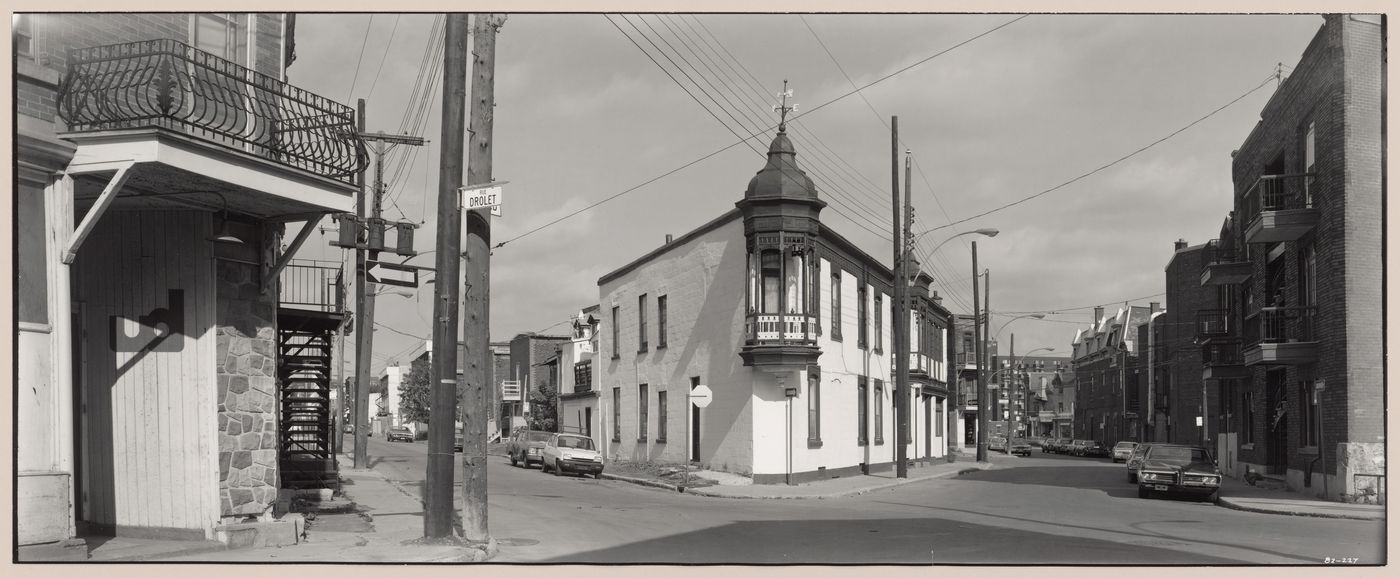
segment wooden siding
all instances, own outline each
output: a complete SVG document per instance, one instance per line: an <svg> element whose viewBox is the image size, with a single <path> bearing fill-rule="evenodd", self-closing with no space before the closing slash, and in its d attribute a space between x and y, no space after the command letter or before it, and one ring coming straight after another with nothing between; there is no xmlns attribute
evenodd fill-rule
<svg viewBox="0 0 1400 578"><path fill-rule="evenodd" d="M196 529L210 530L219 517L217 467L212 439L215 427L213 368L213 263L207 240L211 217L206 213L167 211L111 212L103 217L76 260L76 299L84 303L85 375L81 376L84 412L81 437L83 510L85 520L103 526ZM133 352L118 352L113 342L113 315L133 320L171 306L168 290L183 290L183 332L179 351L151 351L149 347ZM173 349L167 341L156 349Z"/></svg>

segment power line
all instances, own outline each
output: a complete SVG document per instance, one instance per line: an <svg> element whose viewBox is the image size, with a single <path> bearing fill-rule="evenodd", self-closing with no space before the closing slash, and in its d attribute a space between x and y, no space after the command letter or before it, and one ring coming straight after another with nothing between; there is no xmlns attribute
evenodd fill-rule
<svg viewBox="0 0 1400 578"><path fill-rule="evenodd" d="M1104 307L1119 304L1128 303L1165 295L1165 291L1153 294L1127 299L1121 299L1099 304L1076 307L1051 308L1045 309L1025 311L1000 311L995 313L1006 315L1014 315L1044 313L1051 314L1084 309L1093 309L1097 307Z"/></svg>
<svg viewBox="0 0 1400 578"><path fill-rule="evenodd" d="M372 99L383 66L389 52L392 47L392 43L395 36L401 15L396 15L392 30L380 62L375 74L367 99Z"/></svg>
<svg viewBox="0 0 1400 578"><path fill-rule="evenodd" d="M591 204L516 236L496 244L492 248L500 248L509 243L523 238L641 188L697 164L737 146L756 136L777 127L773 125L759 132L732 143L651 179ZM950 47L845 94L819 105L805 113L795 116L790 120L794 121L867 88L949 52L1030 16L1026 14L994 27Z"/></svg>
<svg viewBox="0 0 1400 578"><path fill-rule="evenodd" d="M1189 129L1250 95L1266 86L1275 79L1275 75L1271 74L1266 81L1251 89L1222 106L1179 129L1111 162L1050 188L1002 206L931 229L925 232L935 231L986 216L1026 202L1060 189L1120 163L1165 141Z"/></svg>
<svg viewBox="0 0 1400 578"><path fill-rule="evenodd" d="M347 95L346 102L349 102L353 95L365 49L375 14L370 14L370 18L366 26L365 32L360 52L357 61L355 72L352 78L352 82L348 90Z"/></svg>

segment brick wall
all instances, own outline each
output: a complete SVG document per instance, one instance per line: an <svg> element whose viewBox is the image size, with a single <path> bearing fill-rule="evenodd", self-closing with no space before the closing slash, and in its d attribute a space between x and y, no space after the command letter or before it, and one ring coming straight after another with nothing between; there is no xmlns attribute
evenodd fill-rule
<svg viewBox="0 0 1400 578"><path fill-rule="evenodd" d="M1162 346L1158 352L1167 359L1154 359L1154 363L1159 363L1157 370L1170 372L1171 382L1167 391L1168 413L1171 417L1166 439L1157 440L1173 443L1214 445L1214 436L1218 429L1216 418L1219 412L1218 383L1203 383L1201 347L1196 344L1196 315L1199 310L1216 308L1217 292L1216 287L1202 287L1200 283L1204 244L1177 250L1165 269L1165 311L1154 324L1158 338L1155 343ZM1196 426L1197 416L1204 417L1204 426ZM1202 414L1203 394L1209 404Z"/></svg>

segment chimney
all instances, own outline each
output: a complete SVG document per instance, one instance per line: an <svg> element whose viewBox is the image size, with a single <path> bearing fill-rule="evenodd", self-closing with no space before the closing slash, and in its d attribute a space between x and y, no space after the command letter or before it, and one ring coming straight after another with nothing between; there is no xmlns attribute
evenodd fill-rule
<svg viewBox="0 0 1400 578"><path fill-rule="evenodd" d="M1149 315L1154 314L1159 311L1159 302L1149 302Z"/></svg>
<svg viewBox="0 0 1400 578"><path fill-rule="evenodd" d="M1178 251L1183 249L1187 247L1187 242L1183 239L1178 239L1174 244L1174 249Z"/></svg>
<svg viewBox="0 0 1400 578"><path fill-rule="evenodd" d="M1097 324L1103 319L1104 310L1105 309L1101 306L1094 308L1094 323Z"/></svg>
<svg viewBox="0 0 1400 578"><path fill-rule="evenodd" d="M673 238L672 234L666 234L665 237L665 243L663 244L667 245L671 244L673 240Z"/></svg>

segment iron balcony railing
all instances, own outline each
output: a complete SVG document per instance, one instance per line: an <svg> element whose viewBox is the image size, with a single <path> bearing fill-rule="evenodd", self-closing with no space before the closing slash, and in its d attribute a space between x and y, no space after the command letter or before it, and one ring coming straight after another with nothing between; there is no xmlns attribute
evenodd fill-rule
<svg viewBox="0 0 1400 578"><path fill-rule="evenodd" d="M355 110L349 107L169 38L68 50L67 71L58 94L58 112L73 132L154 127L174 130L349 184L369 165L364 142L357 136Z"/></svg>
<svg viewBox="0 0 1400 578"><path fill-rule="evenodd" d="M1204 264L1208 266L1212 265L1245 262L1244 254L1232 245L1224 245L1220 239L1212 239L1205 244L1202 253L1202 259Z"/></svg>
<svg viewBox="0 0 1400 578"><path fill-rule="evenodd" d="M1313 305L1304 307L1262 307L1247 320L1246 327L1245 344L1254 345L1264 343L1315 342L1314 323L1317 308Z"/></svg>
<svg viewBox="0 0 1400 578"><path fill-rule="evenodd" d="M1196 322L1197 328L1196 333L1198 337L1213 337L1229 335L1231 331L1230 311L1226 309L1204 309L1196 312Z"/></svg>
<svg viewBox="0 0 1400 578"><path fill-rule="evenodd" d="M1230 366L1243 364L1242 352L1242 342L1238 339L1210 341L1202 346L1202 361L1204 366Z"/></svg>
<svg viewBox="0 0 1400 578"><path fill-rule="evenodd" d="M1298 173L1296 174L1270 175L1262 175L1242 196L1242 206L1244 210L1244 223L1251 223L1261 212L1311 208L1311 199L1308 193L1308 188L1314 173Z"/></svg>
<svg viewBox="0 0 1400 578"><path fill-rule="evenodd" d="M799 314L788 314L784 315L761 313L749 313L746 319L745 334L749 343L775 345L815 345L818 326L815 316Z"/></svg>
<svg viewBox="0 0 1400 578"><path fill-rule="evenodd" d="M279 302L280 306L336 313L343 312L346 293L341 274L341 270L337 262L302 260L293 260L282 270L279 281Z"/></svg>
<svg viewBox="0 0 1400 578"><path fill-rule="evenodd" d="M960 367L974 366L976 363L977 357L975 353L971 352L962 352L956 354L957 362Z"/></svg>

